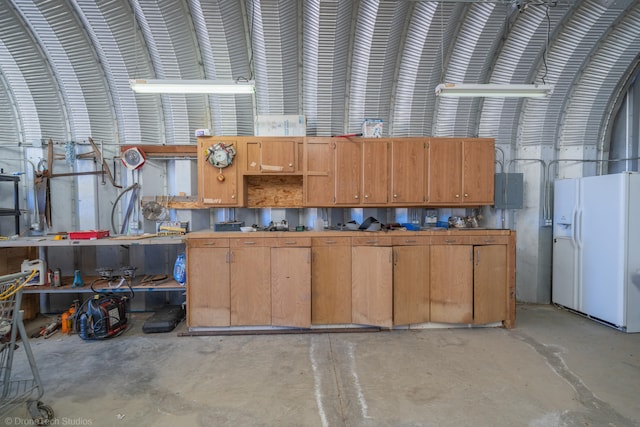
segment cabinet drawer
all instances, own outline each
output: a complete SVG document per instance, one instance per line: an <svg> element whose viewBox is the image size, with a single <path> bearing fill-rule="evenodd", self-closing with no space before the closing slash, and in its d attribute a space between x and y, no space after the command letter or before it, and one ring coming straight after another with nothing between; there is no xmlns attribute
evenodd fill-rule
<svg viewBox="0 0 640 427"><path fill-rule="evenodd" d="M505 245L509 243L509 236L470 236L469 239L470 244L477 245Z"/></svg>
<svg viewBox="0 0 640 427"><path fill-rule="evenodd" d="M187 242L188 247L196 248L217 247L229 247L229 239L188 239Z"/></svg>
<svg viewBox="0 0 640 427"><path fill-rule="evenodd" d="M392 242L393 246L406 246L425 245L429 245L431 239L427 236L405 236L403 237L397 236L392 237Z"/></svg>
<svg viewBox="0 0 640 427"><path fill-rule="evenodd" d="M317 237L310 240L313 247L336 246L351 246L351 237Z"/></svg>
<svg viewBox="0 0 640 427"><path fill-rule="evenodd" d="M276 242L276 239L270 238L265 238L259 237L253 238L248 237L244 238L238 238L230 239L230 247L234 248L241 247L266 247L275 246Z"/></svg>
<svg viewBox="0 0 640 427"><path fill-rule="evenodd" d="M311 247L311 237L293 237L289 238L281 237L276 239L276 245L279 247Z"/></svg>
<svg viewBox="0 0 640 427"><path fill-rule="evenodd" d="M392 242L392 238L389 236L383 236L372 235L368 236L362 236L352 237L352 246L391 246Z"/></svg>
<svg viewBox="0 0 640 427"><path fill-rule="evenodd" d="M456 236L449 235L445 236L431 236L431 244L434 245L461 244L469 244L470 236Z"/></svg>

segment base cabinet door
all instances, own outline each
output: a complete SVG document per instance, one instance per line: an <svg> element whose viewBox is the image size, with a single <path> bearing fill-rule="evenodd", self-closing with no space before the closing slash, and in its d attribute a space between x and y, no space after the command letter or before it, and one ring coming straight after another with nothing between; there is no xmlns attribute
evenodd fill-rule
<svg viewBox="0 0 640 427"><path fill-rule="evenodd" d="M474 246L474 323L478 324L482 324L502 321L507 319L507 280L508 276L507 255L507 245L487 245L485 246Z"/></svg>
<svg viewBox="0 0 640 427"><path fill-rule="evenodd" d="M393 283L392 250L391 246L352 246L352 323L385 327L391 327L393 322Z"/></svg>
<svg viewBox="0 0 640 427"><path fill-rule="evenodd" d="M189 242L187 253L187 321L188 327L205 327L218 326L222 327L230 325L230 293L229 256L228 239L226 243L215 240Z"/></svg>
<svg viewBox="0 0 640 427"><path fill-rule="evenodd" d="M418 246L394 246L393 286L393 325L401 325L430 322L430 247L425 245Z"/></svg>
<svg viewBox="0 0 640 427"><path fill-rule="evenodd" d="M250 240L238 239L237 245L247 244L247 247L231 247L231 269L230 267L231 284L230 289L231 305L230 322L232 326L249 326L270 325L271 321L270 246L253 246Z"/></svg>
<svg viewBox="0 0 640 427"><path fill-rule="evenodd" d="M350 238L332 237L328 238L312 238L311 295L312 306L311 310L312 324L348 324L352 322L351 312L352 308L352 291L351 282L352 278L351 243Z"/></svg>
<svg viewBox="0 0 640 427"><path fill-rule="evenodd" d="M271 299L272 325L310 328L311 322L311 247L278 247L271 249Z"/></svg>
<svg viewBox="0 0 640 427"><path fill-rule="evenodd" d="M473 323L473 245L431 245L430 252L431 269L430 274L430 313L432 322L451 323Z"/></svg>

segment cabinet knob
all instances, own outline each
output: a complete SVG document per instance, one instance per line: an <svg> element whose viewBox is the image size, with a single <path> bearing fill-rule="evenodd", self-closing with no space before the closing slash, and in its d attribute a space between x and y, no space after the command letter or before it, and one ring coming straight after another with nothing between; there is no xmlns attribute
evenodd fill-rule
<svg viewBox="0 0 640 427"><path fill-rule="evenodd" d="M231 199L235 199L235 195L231 195Z"/></svg>
<svg viewBox="0 0 640 427"><path fill-rule="evenodd" d="M358 199L359 197L360 196L356 195L355 194L354 199Z"/></svg>
<svg viewBox="0 0 640 427"><path fill-rule="evenodd" d="M397 198L397 194L394 194L393 197L396 198Z"/></svg>
<svg viewBox="0 0 640 427"><path fill-rule="evenodd" d="M465 192L464 197L468 197L468 194L466 193Z"/></svg>
<svg viewBox="0 0 640 427"><path fill-rule="evenodd" d="M457 194L454 196L457 198L459 198L459 195Z"/></svg>
<svg viewBox="0 0 640 427"><path fill-rule="evenodd" d="M288 164L289 167L293 167L293 164L291 163Z"/></svg>
<svg viewBox="0 0 640 427"><path fill-rule="evenodd" d="M367 195L363 196L366 198L364 199L368 199L369 196Z"/></svg>

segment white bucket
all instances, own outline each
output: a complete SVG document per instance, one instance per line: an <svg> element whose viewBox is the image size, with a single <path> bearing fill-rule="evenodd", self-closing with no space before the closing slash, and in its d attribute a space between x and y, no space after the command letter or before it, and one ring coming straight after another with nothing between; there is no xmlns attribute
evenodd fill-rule
<svg viewBox="0 0 640 427"><path fill-rule="evenodd" d="M27 286L36 285L41 285L46 284L47 275L46 272L46 263L40 259L35 260L24 260L21 266L21 271L30 273L34 269L38 271L33 278L26 284Z"/></svg>

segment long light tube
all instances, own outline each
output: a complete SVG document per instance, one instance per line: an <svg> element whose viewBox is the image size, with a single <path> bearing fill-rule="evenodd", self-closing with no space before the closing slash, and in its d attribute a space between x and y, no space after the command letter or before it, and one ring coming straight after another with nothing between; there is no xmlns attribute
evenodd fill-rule
<svg viewBox="0 0 640 427"><path fill-rule="evenodd" d="M253 94L255 91L255 85L254 81L236 81L230 80L226 81L220 80L173 80L169 79L165 80L147 79L131 79L129 81L132 91L139 93L182 94Z"/></svg>
<svg viewBox="0 0 640 427"><path fill-rule="evenodd" d="M464 84L444 83L438 85L435 89L436 96L449 97L536 97L538 98L551 96L553 89L553 85L541 84Z"/></svg>

